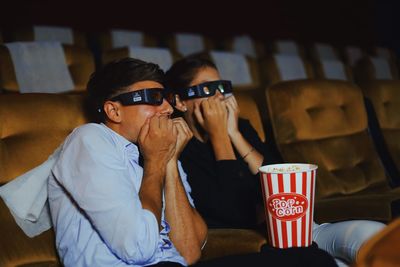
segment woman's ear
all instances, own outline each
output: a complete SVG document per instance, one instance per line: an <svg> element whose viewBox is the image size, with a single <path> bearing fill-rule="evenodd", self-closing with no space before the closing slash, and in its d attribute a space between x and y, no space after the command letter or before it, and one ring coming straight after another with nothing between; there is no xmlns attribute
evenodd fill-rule
<svg viewBox="0 0 400 267"><path fill-rule="evenodd" d="M182 112L186 112L187 111L187 107L185 101L182 101L179 96L180 95L175 95L175 102L176 100L175 108L180 111Z"/></svg>
<svg viewBox="0 0 400 267"><path fill-rule="evenodd" d="M103 108L106 115L109 120L115 123L120 123L121 121L122 116L122 111L120 108L120 104L117 102L110 101L106 101L104 104Z"/></svg>

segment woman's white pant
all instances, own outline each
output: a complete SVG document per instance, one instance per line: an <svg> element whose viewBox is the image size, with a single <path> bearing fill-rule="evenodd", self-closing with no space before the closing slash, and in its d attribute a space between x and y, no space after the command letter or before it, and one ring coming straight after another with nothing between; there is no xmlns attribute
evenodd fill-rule
<svg viewBox="0 0 400 267"><path fill-rule="evenodd" d="M326 223L319 225L314 222L313 229L313 240L317 243L318 247L326 251L335 258L339 266L346 266L356 260L358 251L362 244L372 236L383 228L385 224L379 222L363 220L350 220L352 221L347 221L332 223Z"/></svg>

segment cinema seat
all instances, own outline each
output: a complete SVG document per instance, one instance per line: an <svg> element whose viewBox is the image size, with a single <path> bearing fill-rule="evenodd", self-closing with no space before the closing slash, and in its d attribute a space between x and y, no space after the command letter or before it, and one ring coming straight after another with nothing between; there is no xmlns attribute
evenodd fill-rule
<svg viewBox="0 0 400 267"><path fill-rule="evenodd" d="M100 50L104 52L113 49L125 47L129 46L144 47L153 47L157 46L158 42L157 38L155 36L148 34L144 32L125 29L111 29L106 31L99 33L96 37Z"/></svg>
<svg viewBox="0 0 400 267"><path fill-rule="evenodd" d="M127 57L130 57L140 59L144 61L155 63L159 65L164 71L168 70L174 62L181 57L176 53L171 52L168 48L148 47L138 47L130 46L121 48L111 49L102 53L102 63L103 65L115 60Z"/></svg>
<svg viewBox="0 0 400 267"><path fill-rule="evenodd" d="M363 94L370 99L374 108L384 140L388 150L398 169L400 169L400 93L400 81L380 80L372 81L362 86Z"/></svg>
<svg viewBox="0 0 400 267"><path fill-rule="evenodd" d="M67 45L72 45L80 47L87 48L88 47L85 33L75 30L70 27L49 26L45 25L35 25L33 26L25 27L17 29L10 33L10 42L23 41L23 42L32 41L57 41Z"/></svg>
<svg viewBox="0 0 400 267"><path fill-rule="evenodd" d="M73 88L69 91L74 92L80 92L85 91L87 82L90 76L94 71L94 63L92 55L90 51L84 48L68 45L63 45L64 54L66 63L73 82ZM0 88L3 88L7 92L11 92L18 93L20 88L17 81L14 65L9 51L5 45L0 45ZM32 73L36 70L32 69Z"/></svg>
<svg viewBox="0 0 400 267"><path fill-rule="evenodd" d="M305 81L282 82L272 86L266 90L266 94L273 131L278 148L285 162L291 162L312 163L318 165L316 191L315 216L317 222L336 221L352 219L371 219L389 222L392 218L392 203L400 197L398 188L391 188L371 138L367 131L368 123L361 89L353 84L340 81Z"/></svg>
<svg viewBox="0 0 400 267"><path fill-rule="evenodd" d="M393 267L400 266L400 257L399 253L400 247L400 219L397 219L391 223L375 235L362 246L359 251L356 263L353 267Z"/></svg>

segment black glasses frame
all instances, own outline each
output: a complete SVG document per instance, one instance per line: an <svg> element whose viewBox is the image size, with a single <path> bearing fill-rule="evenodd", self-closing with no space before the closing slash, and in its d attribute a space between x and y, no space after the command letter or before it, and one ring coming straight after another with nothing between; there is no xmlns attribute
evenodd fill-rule
<svg viewBox="0 0 400 267"><path fill-rule="evenodd" d="M159 88L148 88L135 91L120 94L110 99L112 101L119 101L123 106L132 105L139 105L144 104L158 106L162 104L164 99L168 101L171 105L175 106L175 95L170 90Z"/></svg>
<svg viewBox="0 0 400 267"><path fill-rule="evenodd" d="M182 90L178 90L180 98L183 100L208 97L215 95L216 91L219 90L223 95L230 94L233 92L232 84L231 81L227 80L216 80L218 81L214 81L206 82L193 86L186 88Z"/></svg>

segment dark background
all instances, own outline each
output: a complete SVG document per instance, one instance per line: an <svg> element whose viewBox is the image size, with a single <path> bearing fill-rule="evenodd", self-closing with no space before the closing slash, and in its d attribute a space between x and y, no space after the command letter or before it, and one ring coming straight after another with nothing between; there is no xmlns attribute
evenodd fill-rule
<svg viewBox="0 0 400 267"><path fill-rule="evenodd" d="M266 41L278 38L292 38L299 41L308 42L327 42L338 45L349 44L366 46L371 45L380 45L399 50L400 1L392 0L335 0L322 0L318 1L302 0L291 1L287 0L260 1L250 0L203 0L190 1L184 0L143 0L139 1L115 0L92 1L62 0L58 1L40 0L25 1L21 0L3 1L1 5L0 26L3 31L9 31L22 26L37 24L65 26L70 26L81 31L92 32L100 31L110 28L120 28L138 30L158 34L168 34L174 32L197 32L209 35L213 37L223 37L235 34L245 33Z"/></svg>

